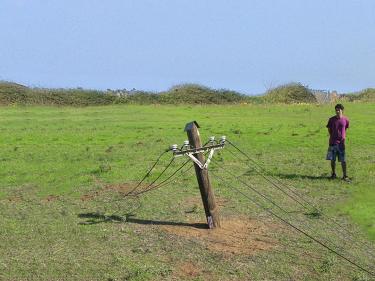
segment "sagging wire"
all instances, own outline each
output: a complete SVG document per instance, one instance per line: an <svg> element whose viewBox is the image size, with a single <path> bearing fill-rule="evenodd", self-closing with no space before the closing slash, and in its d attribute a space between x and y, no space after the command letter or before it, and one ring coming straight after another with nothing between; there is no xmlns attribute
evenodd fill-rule
<svg viewBox="0 0 375 281"><path fill-rule="evenodd" d="M284 184L278 179L272 176L270 177L275 181L277 181L277 183L274 182L268 177L263 174L267 170L263 167L242 150L239 147L229 140L225 140L248 160L258 167L261 171L255 169L256 172L266 180L278 189L300 205L307 210L310 209L285 191L280 185L284 187L308 205L313 208L316 213L320 215L325 217L330 223L331 227L334 227L333 224L339 227L334 229L338 231L344 236L343 239L347 239L356 244L366 247L365 251L373 258L375 258L375 255L367 249L368 245L362 242L346 236L345 233L350 236L354 236L354 234L345 228L337 222L332 218L323 213L323 211L313 204L294 191L288 186ZM234 155L232 151L228 149L228 151ZM246 165L250 167L247 163Z"/></svg>
<svg viewBox="0 0 375 281"><path fill-rule="evenodd" d="M263 205L234 186L227 183L227 181L223 180L224 179L216 174L215 173L215 177L219 179L225 186L229 187L249 200L256 205L261 209L265 211L271 215L275 217L294 229L322 246L333 253L350 263L352 265L372 276L375 276L375 272L373 272L367 269L350 259L345 256L329 246L322 242L320 240L309 234L305 231L296 226L289 222L285 219L268 208L264 207Z"/></svg>
<svg viewBox="0 0 375 281"><path fill-rule="evenodd" d="M247 183L242 180L238 177L236 176L232 173L222 168L222 173L225 173L232 177L237 181L235 182L239 182L244 185L248 188L254 192L259 196L260 196L264 199L269 202L284 213L288 215L289 213L288 211L283 208L282 207L267 196L261 192L258 191L254 186ZM344 251L346 250L342 247L337 246L334 242L328 239L324 238L325 242L329 243L338 248ZM316 234L316 231L312 230L312 228L310 227L302 221L297 219L299 223L303 225L307 228L309 229ZM349 253L347 254L351 255L353 254Z"/></svg>
<svg viewBox="0 0 375 281"><path fill-rule="evenodd" d="M100 200L94 200L97 202L105 203L116 204L118 210L113 213L116 214L120 213L120 207L117 203L117 202L122 201L126 198L131 198L129 197L135 198L136 202L138 203L137 206L130 211L128 211L126 216L133 213L138 210L142 207L142 204L139 198L139 194L135 192L150 175L153 170L159 162L164 155L172 149L166 149L159 155L153 164L150 168L138 183L129 191L120 195L120 198L106 201ZM159 179L163 176L163 175L170 167L174 161L173 157L163 170L158 176L158 177L151 182L146 188L147 189L151 186Z"/></svg>
<svg viewBox="0 0 375 281"><path fill-rule="evenodd" d="M149 184L147 188L133 195L137 196L143 194L152 190L154 190L167 185L172 181L174 176L184 167L186 166L186 165L189 161L189 159L186 161L178 168L171 174L165 179L161 182L154 186L152 186L156 181L156 180ZM171 165L172 161L173 163L174 157L170 163ZM160 177L156 178L159 179Z"/></svg>

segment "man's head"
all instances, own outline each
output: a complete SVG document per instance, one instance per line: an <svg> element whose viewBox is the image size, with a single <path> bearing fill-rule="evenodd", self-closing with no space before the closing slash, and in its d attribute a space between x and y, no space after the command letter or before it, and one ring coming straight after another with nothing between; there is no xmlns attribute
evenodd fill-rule
<svg viewBox="0 0 375 281"><path fill-rule="evenodd" d="M345 107L341 104L336 104L335 109L336 112L336 116L340 117L341 116L342 116L344 108Z"/></svg>

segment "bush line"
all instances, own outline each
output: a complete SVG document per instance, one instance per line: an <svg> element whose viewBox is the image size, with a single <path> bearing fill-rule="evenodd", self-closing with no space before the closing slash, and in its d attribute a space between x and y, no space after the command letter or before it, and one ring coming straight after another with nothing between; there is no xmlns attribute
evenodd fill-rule
<svg viewBox="0 0 375 281"><path fill-rule="evenodd" d="M279 86L268 91L264 95L256 96L250 96L239 93L235 91L223 89L217 90L195 84L184 84L173 87L167 91L158 93L135 90L109 90L104 91L94 90L89 90L80 88L74 89L60 89L30 88L19 84L8 82L0 82L0 105L44 105L67 106L88 106L118 104L244 104L249 103L253 104L274 103L317 103L317 100L311 90L299 83L291 83ZM375 89L370 88L357 93L341 95L337 98L347 101L375 101Z"/></svg>

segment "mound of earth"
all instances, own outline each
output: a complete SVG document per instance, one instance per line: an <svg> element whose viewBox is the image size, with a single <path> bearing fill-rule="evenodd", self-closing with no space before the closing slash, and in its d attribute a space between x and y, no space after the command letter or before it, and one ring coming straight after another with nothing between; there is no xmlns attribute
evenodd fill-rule
<svg viewBox="0 0 375 281"><path fill-rule="evenodd" d="M265 251L277 247L277 241L268 234L273 231L271 230L279 227L276 225L270 225L254 219L244 218L223 218L221 222L221 227L213 229L206 229L194 227L186 225L160 225L161 230L173 235L175 235L185 239L192 239L203 245L207 249L211 251L218 252L229 255L234 254L239 254L252 255L259 251Z"/></svg>
<svg viewBox="0 0 375 281"><path fill-rule="evenodd" d="M278 246L277 240L271 234L281 230L283 226L263 220L262 221L245 217L223 217L221 220L221 227L213 229L206 228L206 222L196 220L196 212L204 212L199 197L189 197L182 204L190 210L184 212L188 217L188 223L168 222L145 220L134 218L126 218L129 223L137 223L142 228L151 226L171 235L180 237L181 239L193 240L201 244L205 248L211 251L218 252L227 255L239 254L252 255L260 251L265 251L270 250ZM127 194L133 190L136 185L132 183L124 183L126 184L109 185L102 189L86 194L81 197L82 201L91 200L98 196L103 196L107 192L115 192L119 194ZM217 205L222 208L229 200L217 197ZM140 190L136 191L141 191L144 187L140 186Z"/></svg>

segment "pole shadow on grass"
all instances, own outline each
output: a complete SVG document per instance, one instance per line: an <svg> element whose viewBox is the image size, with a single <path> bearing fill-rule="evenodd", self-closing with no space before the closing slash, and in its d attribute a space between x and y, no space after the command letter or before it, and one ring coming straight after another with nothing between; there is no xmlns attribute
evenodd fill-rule
<svg viewBox="0 0 375 281"><path fill-rule="evenodd" d="M178 222L149 220L134 218L134 215L130 214L126 214L125 216L111 215L105 215L101 213L92 212L90 213L84 213L78 214L78 217L82 219L87 219L78 223L81 225L90 225L102 223L131 223L145 225L152 225L175 226L180 226L196 228L201 229L208 229L207 224L203 223L188 223Z"/></svg>

